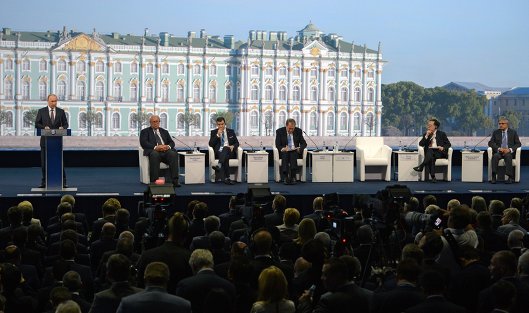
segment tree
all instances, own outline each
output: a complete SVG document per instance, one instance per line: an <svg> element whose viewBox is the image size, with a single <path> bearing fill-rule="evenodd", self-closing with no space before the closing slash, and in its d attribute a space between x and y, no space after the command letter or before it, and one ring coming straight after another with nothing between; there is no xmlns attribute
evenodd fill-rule
<svg viewBox="0 0 529 313"><path fill-rule="evenodd" d="M31 110L24 112L23 120L25 125L26 124L32 125L35 123L37 114L38 114L38 109L31 109Z"/></svg>
<svg viewBox="0 0 529 313"><path fill-rule="evenodd" d="M218 117L224 117L225 122L227 126L228 127L232 127L233 117L233 113L229 111L219 111L214 114L211 115L211 124L215 124Z"/></svg>
<svg viewBox="0 0 529 313"><path fill-rule="evenodd" d="M7 125L7 123L10 118L8 111L0 110L0 136L3 135L3 128L6 123Z"/></svg>
<svg viewBox="0 0 529 313"><path fill-rule="evenodd" d="M504 116L508 119L509 123L509 127L514 129L518 129L520 122L522 118L522 113L520 112L505 111L503 115Z"/></svg>
<svg viewBox="0 0 529 313"><path fill-rule="evenodd" d="M88 136L92 136L92 125L96 120L97 116L95 115L97 114L90 110L85 113L87 114L82 115L81 120L82 118L82 122L86 123L88 132Z"/></svg>
<svg viewBox="0 0 529 313"><path fill-rule="evenodd" d="M196 126L200 124L200 119L196 114L191 111L186 111L183 118L187 134L190 135L191 135L190 131L191 126Z"/></svg>
<svg viewBox="0 0 529 313"><path fill-rule="evenodd" d="M131 115L131 119L134 124L138 129L138 134L144 127L145 126L149 125L149 123L150 115L146 113L143 111L138 111L140 112Z"/></svg>

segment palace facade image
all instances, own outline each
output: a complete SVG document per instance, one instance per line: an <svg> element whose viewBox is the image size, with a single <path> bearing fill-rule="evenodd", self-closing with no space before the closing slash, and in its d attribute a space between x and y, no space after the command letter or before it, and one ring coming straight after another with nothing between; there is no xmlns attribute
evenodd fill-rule
<svg viewBox="0 0 529 313"><path fill-rule="evenodd" d="M33 111L45 105L47 95L54 92L59 98L61 107L67 112L70 127L74 136L137 136L140 129L148 125L148 116L154 114L160 115L162 127L177 135L208 136L211 129L215 128L215 116L223 115L240 136L273 136L276 128L283 126L287 118L294 118L299 126L312 136L381 136L381 89L383 61L380 46L375 50L346 41L337 34L325 34L311 23L289 39L286 32L250 31L248 39L239 42L231 34L222 37L209 35L203 30L198 33L189 32L187 37L176 37L168 33L135 35L87 33L71 31L24 32L4 28L0 34L0 111L3 115L0 135L34 136Z"/></svg>

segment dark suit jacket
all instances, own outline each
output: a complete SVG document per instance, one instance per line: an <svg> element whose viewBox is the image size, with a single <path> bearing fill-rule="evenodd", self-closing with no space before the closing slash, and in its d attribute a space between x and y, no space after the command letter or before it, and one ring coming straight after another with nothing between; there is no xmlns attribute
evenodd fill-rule
<svg viewBox="0 0 529 313"><path fill-rule="evenodd" d="M403 312L403 311L424 301L424 296L422 292L419 288L408 285L400 285L395 288L391 290L386 292L382 292L374 294L372 311L374 313L378 312L383 313L393 313L391 312L399 313Z"/></svg>
<svg viewBox="0 0 529 313"><path fill-rule="evenodd" d="M448 150L451 146L451 144L445 132L438 130L437 130L435 134L435 137L437 146L441 146L443 147L443 151L438 151L445 157L449 156L448 155ZM433 136L428 136L430 137L425 138L426 132L421 138L419 145L423 147L428 147L430 143L433 139Z"/></svg>
<svg viewBox="0 0 529 313"><path fill-rule="evenodd" d="M182 280L178 283L175 294L188 300L191 302L192 310L193 313L202 313L203 309L204 301L209 291L216 288L224 289L230 297L230 302L234 303L235 297L235 287L231 282L216 275L213 270L201 270L194 276Z"/></svg>
<svg viewBox="0 0 529 313"><path fill-rule="evenodd" d="M83 286L83 294L87 299L91 299L93 295L94 289L94 284L91 270L89 266L79 264L75 262L61 259L55 261L55 266L62 268L65 270L63 274L70 270L76 271L80 275ZM46 269L45 276L43 280L43 286L47 286L54 282L53 266ZM55 279L60 280L63 278L61 277Z"/></svg>
<svg viewBox="0 0 529 313"><path fill-rule="evenodd" d="M516 150L517 149L521 147L521 143L517 133L516 131L508 127L507 132L507 138L508 148L512 149L512 151L513 155ZM496 153L501 146L502 140L502 130L498 129L495 129L492 134L489 143L488 141L488 146L492 148L494 154L495 153Z"/></svg>
<svg viewBox="0 0 529 313"><path fill-rule="evenodd" d="M149 127L142 130L140 134L140 144L144 151L144 156L149 156L154 149L157 144L155 135L152 127ZM169 145L172 149L176 146L168 131L162 128L159 128L159 132L162 140L163 140L164 144Z"/></svg>
<svg viewBox="0 0 529 313"><path fill-rule="evenodd" d="M321 296L313 312L341 313L348 309L353 308L355 313L369 312L370 299L368 294L362 289L354 284L350 283L339 288L334 292L328 292Z"/></svg>
<svg viewBox="0 0 529 313"><path fill-rule="evenodd" d="M100 262L102 256L105 252L115 250L117 244L117 240L113 238L112 239L108 239L104 238L106 239L100 239L96 241L94 241L91 245L90 251L91 259L91 264L94 274Z"/></svg>
<svg viewBox="0 0 529 313"><path fill-rule="evenodd" d="M169 266L170 274L170 279L168 283L167 290L169 293L174 294L176 286L179 281L192 275L191 269L188 263L191 252L175 243L176 242L166 241L160 246L143 252L137 265L138 275L138 286L142 287L144 282L143 277L144 270L149 263L156 261L164 262Z"/></svg>
<svg viewBox="0 0 529 313"><path fill-rule="evenodd" d="M95 294L93 302L89 313L115 313L120 303L122 298L142 291L142 289L131 286L129 282L125 281L126 282L117 282L113 283L111 287L107 289Z"/></svg>
<svg viewBox="0 0 529 313"><path fill-rule="evenodd" d="M55 108L55 119L53 124L51 120L49 114L48 106L39 109L37 115L35 123L35 128L39 129L43 129L48 126L51 129L59 129L59 127L64 127L62 128L67 129L69 125L64 110L58 107ZM43 137L41 137L40 146L44 147L45 142Z"/></svg>
<svg viewBox="0 0 529 313"><path fill-rule="evenodd" d="M428 298L422 303L412 307L405 311L407 313L422 313L426 312L433 313L464 313L466 312L465 308L459 306L447 301L444 297L440 296L434 296Z"/></svg>
<svg viewBox="0 0 529 313"><path fill-rule="evenodd" d="M287 132L286 127L282 127L276 130L276 132L275 145L279 152L283 148L288 145L288 143ZM293 136L294 146L300 148L299 150L299 154L301 155L303 151L307 146L307 144L303 137L303 133L301 129L296 127L293 132Z"/></svg>
<svg viewBox="0 0 529 313"><path fill-rule="evenodd" d="M93 242L100 239L101 232L103 226L106 222L110 222L114 224L115 226L115 215L107 215L106 217L100 218L96 220L92 223L92 233L90 238L90 242Z"/></svg>
<svg viewBox="0 0 529 313"><path fill-rule="evenodd" d="M278 212L276 211L269 214L267 214L264 216L265 222L265 226L268 227L274 227L283 224L283 216L284 212Z"/></svg>
<svg viewBox="0 0 529 313"><path fill-rule="evenodd" d="M150 286L143 291L123 298L116 312L119 313L142 313L146 312L169 313L181 312L182 313L191 313L191 304L186 300L176 296L167 293L163 288Z"/></svg>
<svg viewBox="0 0 529 313"><path fill-rule="evenodd" d="M76 222L80 222L83 226L84 230L84 233L87 233L88 229L88 225L86 217L84 213L74 213L75 215L75 220ZM57 215L50 217L47 223L48 227L50 227L50 225L57 223L61 220L60 219Z"/></svg>
<svg viewBox="0 0 529 313"><path fill-rule="evenodd" d="M234 146L232 153L236 153L237 150L239 146L239 143L234 130L233 129L225 128L227 139L228 137L228 145L230 146ZM213 148L215 152L216 151L219 151L221 143L221 138L217 137L218 129L215 129L211 131L209 142L209 146Z"/></svg>

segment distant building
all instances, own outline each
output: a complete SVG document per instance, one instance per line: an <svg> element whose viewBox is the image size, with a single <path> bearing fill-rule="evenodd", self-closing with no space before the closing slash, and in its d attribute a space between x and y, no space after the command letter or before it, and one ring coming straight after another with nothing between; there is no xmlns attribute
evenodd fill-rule
<svg viewBox="0 0 529 313"><path fill-rule="evenodd" d="M519 87L505 92L500 95L493 100L493 116L496 117L503 115L508 111L513 112L517 112L521 113L521 119L517 130L520 135L529 136L529 87Z"/></svg>
<svg viewBox="0 0 529 313"><path fill-rule="evenodd" d="M483 95L487 98L488 102L484 108L484 112L486 116L493 117L494 115L492 106L494 105L492 100L500 95L504 92L509 90L512 88L496 87L490 87L480 83L476 82L451 82L441 87L452 91L464 91L462 92L473 90L479 95Z"/></svg>
<svg viewBox="0 0 529 313"><path fill-rule="evenodd" d="M250 31L247 41L237 41L230 34L223 37L208 35L203 29L199 34L189 31L187 37L176 37L168 33L136 35L86 33L70 31L24 32L4 28L0 34L0 111L5 112L1 132L8 135L33 135L33 122L24 115L43 106L49 93L58 94L61 107L66 111L74 136L136 136L139 130L147 125L146 118L153 114L160 115L162 126L176 135L207 135L214 126L217 114L231 112L231 125L241 136L273 135L276 128L283 126L288 117L294 118L299 126L312 135L325 136L380 135L382 106L381 95L383 61L380 46L374 50L345 41L337 34L323 34L314 24L309 24L293 38L287 38L286 31Z"/></svg>

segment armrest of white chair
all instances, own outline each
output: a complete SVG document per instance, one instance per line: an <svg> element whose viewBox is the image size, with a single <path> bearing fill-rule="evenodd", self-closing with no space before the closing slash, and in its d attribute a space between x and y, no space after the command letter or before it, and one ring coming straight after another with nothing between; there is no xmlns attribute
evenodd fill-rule
<svg viewBox="0 0 529 313"><path fill-rule="evenodd" d="M381 147L381 149L383 153L387 158L389 162L388 164L392 163L391 162L392 150L392 148L387 145L385 145Z"/></svg>
<svg viewBox="0 0 529 313"><path fill-rule="evenodd" d="M305 182L306 180L306 175L307 157L308 153L307 149L304 149L302 154L302 158L303 162L301 170L301 181Z"/></svg>
<svg viewBox="0 0 529 313"><path fill-rule="evenodd" d="M209 161L208 165L209 169L209 174L210 180L211 182L215 182L215 172L212 168L213 165L215 165L215 155L214 150L212 147L208 146L208 157Z"/></svg>
<svg viewBox="0 0 529 313"><path fill-rule="evenodd" d="M521 147L516 150L515 155L516 164L515 169L515 182L519 182L520 181L521 169Z"/></svg>
<svg viewBox="0 0 529 313"><path fill-rule="evenodd" d="M490 181L492 177L492 168L491 166L492 162L492 157L493 151L491 147L488 147L487 150L487 167L488 181Z"/></svg>
<svg viewBox="0 0 529 313"><path fill-rule="evenodd" d="M243 153L243 149L240 147L238 147L237 154L238 165L237 176L237 182L242 182L242 175Z"/></svg>
<svg viewBox="0 0 529 313"><path fill-rule="evenodd" d="M281 181L280 180L280 164L279 153L278 149L274 146L272 148L273 153L274 167L274 180L277 182Z"/></svg>
<svg viewBox="0 0 529 313"><path fill-rule="evenodd" d="M365 150L362 148L357 146L356 149L356 154L357 166L359 173L359 180L361 181L365 181Z"/></svg>

